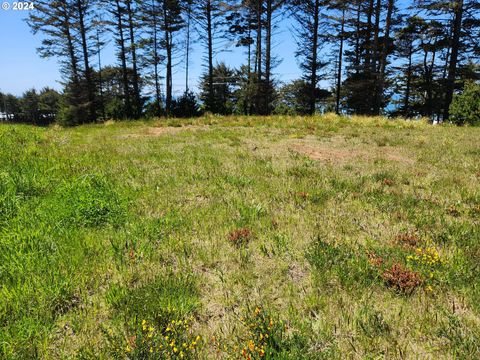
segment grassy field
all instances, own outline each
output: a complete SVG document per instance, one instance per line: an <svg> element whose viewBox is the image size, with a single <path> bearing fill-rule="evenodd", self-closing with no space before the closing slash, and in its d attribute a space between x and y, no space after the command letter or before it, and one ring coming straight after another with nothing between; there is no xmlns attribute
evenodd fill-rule
<svg viewBox="0 0 480 360"><path fill-rule="evenodd" d="M357 359L480 358L480 128L433 126L426 123L328 116L313 118L287 117L255 118L238 117L185 120L109 123L68 129L2 125L0 131L0 359L26 359L145 359L149 358L220 359Z"/></svg>

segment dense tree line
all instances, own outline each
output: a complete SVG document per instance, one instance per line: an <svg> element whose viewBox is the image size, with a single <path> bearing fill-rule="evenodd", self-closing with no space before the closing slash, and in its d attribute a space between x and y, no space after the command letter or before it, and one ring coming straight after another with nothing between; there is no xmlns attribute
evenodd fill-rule
<svg viewBox="0 0 480 360"><path fill-rule="evenodd" d="M43 42L38 51L41 56L60 58L64 90L56 108L56 119L65 124L76 124L110 118L138 118L142 116L193 116L205 111L221 114L253 114L290 113L311 114L321 111L334 111L340 114L360 114L371 115L390 114L408 117L428 117L432 120L445 121L451 119L450 108L455 94L462 92L465 84L479 79L480 35L480 3L476 0L412 0L408 3L397 0L105 0L39 0L28 21L33 33L43 33ZM279 23L287 21L297 45L297 56L303 77L283 85L274 69L282 58L274 49ZM191 92L188 76L192 42L202 43L204 72L200 80L198 97ZM233 68L217 59L218 55L229 44L244 50L244 66ZM186 92L178 98L173 97L173 73L180 65L186 72ZM102 52L107 42L114 42L118 62L102 68ZM321 90L320 84L332 84ZM30 112L23 110L24 117Z"/></svg>
<svg viewBox="0 0 480 360"><path fill-rule="evenodd" d="M21 97L17 97L10 94L4 94L0 92L0 120L24 123L32 123L38 125L46 125L54 121L60 109L61 94L53 89L47 87L38 92L34 89L31 89L23 93Z"/></svg>

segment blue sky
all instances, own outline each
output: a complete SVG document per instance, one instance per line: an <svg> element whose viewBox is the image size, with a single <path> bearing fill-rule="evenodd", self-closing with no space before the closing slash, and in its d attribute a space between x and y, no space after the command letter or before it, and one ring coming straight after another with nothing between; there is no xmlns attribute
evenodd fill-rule
<svg viewBox="0 0 480 360"><path fill-rule="evenodd" d="M46 60L39 57L36 52L36 47L40 44L41 38L33 36L27 24L22 20L25 16L24 12L10 10L6 11L0 9L0 91L5 92L9 92L19 96L25 90L32 87L39 88L48 85L60 89L60 85L56 82L59 78L58 66L55 59Z"/></svg>
<svg viewBox="0 0 480 360"><path fill-rule="evenodd" d="M7 11L0 9L0 91L20 95L26 90L34 87L38 89L48 86L61 90L59 67L57 59L52 58L48 59L41 58L36 51L41 42L42 36L32 34L24 19L28 15L26 11L15 11L11 9ZM277 78L282 81L287 81L300 77L300 72L295 55L296 45L290 33L290 22L283 22L280 26L274 39L275 43L274 52L283 61L274 71L278 74ZM194 44L190 64L190 87L195 88L199 76L202 72L203 54L198 43ZM218 62L223 60L231 66L238 66L246 60L242 50L231 47L230 51L221 53L217 57ZM184 64L182 60L176 68L173 81L175 94L181 94L185 87L185 75ZM102 58L102 65L112 64L116 63L113 49L110 45L104 52Z"/></svg>

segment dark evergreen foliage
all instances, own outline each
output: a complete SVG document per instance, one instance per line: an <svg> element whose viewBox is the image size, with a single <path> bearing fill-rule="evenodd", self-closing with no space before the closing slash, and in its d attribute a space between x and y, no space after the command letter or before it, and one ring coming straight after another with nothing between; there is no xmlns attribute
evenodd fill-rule
<svg viewBox="0 0 480 360"><path fill-rule="evenodd" d="M50 91L38 94L30 89L21 99L2 95L5 118L11 121L51 122L56 117L61 124L74 125L109 118L127 119L145 116L195 116L200 109L217 114L254 114L267 115L273 112L309 114L330 109L340 114L399 115L406 117L427 117L434 121L449 121L453 98L458 100L466 82L478 81L480 50L480 3L476 0L412 0L407 4L398 0L198 0L58 0L54 1L38 0L27 21L34 33L42 33L44 38L37 52L44 57L55 57L59 59L65 88L60 99ZM279 60L274 52L278 22L290 20L298 47L297 56L303 77L286 85L278 82L273 72ZM192 41L203 44L205 71L200 80L198 101L189 84L189 65ZM215 65L216 55L231 43L245 49L245 61L237 70L222 63ZM185 94L174 100L173 74L180 64L186 71ZM113 41L119 64L102 68L102 49L111 37ZM326 80L331 82L331 92L318 89Z"/></svg>

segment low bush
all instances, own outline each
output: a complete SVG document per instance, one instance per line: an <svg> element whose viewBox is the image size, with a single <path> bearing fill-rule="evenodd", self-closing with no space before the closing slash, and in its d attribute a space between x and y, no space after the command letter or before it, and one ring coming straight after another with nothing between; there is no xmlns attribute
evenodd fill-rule
<svg viewBox="0 0 480 360"><path fill-rule="evenodd" d="M252 233L250 229L248 228L240 228L242 229L237 229L231 232L228 237L229 242L234 245L238 247L246 245L250 241L252 237Z"/></svg>
<svg viewBox="0 0 480 360"><path fill-rule="evenodd" d="M401 293L410 294L418 287L422 284L422 280L419 274L413 271L403 267L402 264L394 263L391 267L383 272L382 277L385 282L388 286L393 288L397 291Z"/></svg>
<svg viewBox="0 0 480 360"><path fill-rule="evenodd" d="M462 125L466 124L473 125L480 125L480 84L472 82L467 82L463 92L454 96L450 109L451 120L458 125Z"/></svg>

